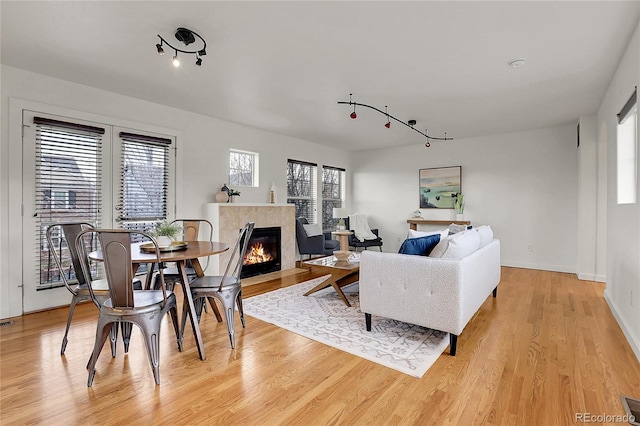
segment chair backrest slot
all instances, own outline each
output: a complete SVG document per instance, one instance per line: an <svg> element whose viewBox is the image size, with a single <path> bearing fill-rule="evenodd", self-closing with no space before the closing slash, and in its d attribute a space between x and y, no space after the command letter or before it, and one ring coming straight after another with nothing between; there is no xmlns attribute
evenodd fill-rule
<svg viewBox="0 0 640 426"><path fill-rule="evenodd" d="M239 283L243 264L244 258L248 248L249 241L251 237L255 224L254 222L248 222L240 231L239 235L226 267L224 274L219 287L219 291L221 291L227 277L234 277Z"/></svg>
<svg viewBox="0 0 640 426"><path fill-rule="evenodd" d="M59 237L64 238L67 242L67 246L71 260L76 279L80 285L85 284L92 279L90 275L86 279L84 274L85 268L83 268L82 262L85 262L86 270L90 274L90 270L88 260L79 256L75 242L77 237L83 230L93 228L93 224L86 222L63 222L50 225L47 229L46 236L49 249L53 254L54 260L60 272L61 278L66 287L73 292L67 279L62 262L62 253L56 247L52 235L57 230L59 230Z"/></svg>
<svg viewBox="0 0 640 426"><path fill-rule="evenodd" d="M100 240L104 262L106 277L109 284L111 299L114 307L130 308L135 307L133 293L133 275L131 259L131 241L130 234L126 233L98 232Z"/></svg>

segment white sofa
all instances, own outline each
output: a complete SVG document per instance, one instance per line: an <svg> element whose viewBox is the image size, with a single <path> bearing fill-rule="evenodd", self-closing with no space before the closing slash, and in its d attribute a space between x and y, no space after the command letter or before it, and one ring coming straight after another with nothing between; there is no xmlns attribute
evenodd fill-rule
<svg viewBox="0 0 640 426"><path fill-rule="evenodd" d="M455 355L458 336L492 291L495 298L500 278L500 240L494 239L489 243L460 259L434 258L433 257L366 251L361 254L359 286L360 308L365 313L367 330L371 331L371 314L450 333L450 354Z"/></svg>

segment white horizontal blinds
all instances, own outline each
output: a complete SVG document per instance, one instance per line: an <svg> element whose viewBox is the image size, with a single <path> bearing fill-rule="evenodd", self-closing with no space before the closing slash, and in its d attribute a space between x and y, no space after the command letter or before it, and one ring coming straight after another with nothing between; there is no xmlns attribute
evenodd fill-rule
<svg viewBox="0 0 640 426"><path fill-rule="evenodd" d="M119 213L118 221L126 229L133 229L145 231L151 230L158 221L167 219L168 208L167 203L167 196L169 181L169 160L171 139L121 132L120 137L122 141L121 170L121 183L120 194L117 209Z"/></svg>
<svg viewBox="0 0 640 426"><path fill-rule="evenodd" d="M33 117L36 132L35 191L35 231L38 242L36 257L36 275L39 279L38 290L62 286L60 274L48 246L46 238L46 230L52 223L79 221L88 222L99 226L101 200L102 170L102 138L106 129L91 126L39 117ZM63 260L62 264L69 280L73 281L75 277L69 255L67 241L60 235L54 235L52 239Z"/></svg>
<svg viewBox="0 0 640 426"><path fill-rule="evenodd" d="M322 213L323 229L327 230L336 229L338 219L333 219L333 208L339 208L344 207L345 193L345 169L329 166L323 166L322 183Z"/></svg>
<svg viewBox="0 0 640 426"><path fill-rule="evenodd" d="M301 161L289 159L287 167L287 203L294 204L296 217L305 217L309 223L316 223L316 208L317 192L316 188L317 172L317 164Z"/></svg>

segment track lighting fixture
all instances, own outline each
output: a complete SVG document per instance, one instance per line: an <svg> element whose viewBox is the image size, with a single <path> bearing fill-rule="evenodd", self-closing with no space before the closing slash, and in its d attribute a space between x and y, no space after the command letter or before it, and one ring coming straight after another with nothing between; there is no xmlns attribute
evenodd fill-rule
<svg viewBox="0 0 640 426"><path fill-rule="evenodd" d="M447 141L453 140L453 138L447 137L446 131L443 137L434 137L429 135L427 129L423 132L415 128L416 120L409 120L406 122L400 120L393 116L388 113L388 108L389 107L385 106L385 112L375 107L366 104L358 103L352 100L352 94L350 94L349 102L343 101L338 101L337 104L344 104L353 105L353 111L350 115L351 119L356 119L357 117L355 110L356 105L372 109L386 116L387 117L387 121L385 125L386 128L391 128L390 118L410 128L420 134L426 137L426 141L425 146L430 148L430 140Z"/></svg>
<svg viewBox="0 0 640 426"><path fill-rule="evenodd" d="M196 55L195 65L200 67L202 64L202 56L206 56L206 41L198 34L188 29L180 27L176 31L175 38L186 46L187 46L195 42L197 38L201 42L201 46L199 49L191 50L186 50L180 49L172 45L166 40L162 36L158 35L160 39L160 43L156 44L157 52L160 55L164 55L163 45L165 44L176 52L173 58L173 64L176 68L180 65L180 61L178 58L178 52Z"/></svg>

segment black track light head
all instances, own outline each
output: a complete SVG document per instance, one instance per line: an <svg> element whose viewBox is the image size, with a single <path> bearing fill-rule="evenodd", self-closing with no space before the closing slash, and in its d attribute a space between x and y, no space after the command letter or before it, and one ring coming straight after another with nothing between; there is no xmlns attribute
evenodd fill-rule
<svg viewBox="0 0 640 426"><path fill-rule="evenodd" d="M201 66L202 62L202 58L198 57L195 63L196 66Z"/></svg>
<svg viewBox="0 0 640 426"><path fill-rule="evenodd" d="M160 55L164 55L165 54L164 50L162 46L162 43L160 43L156 45L157 49L157 53Z"/></svg>

